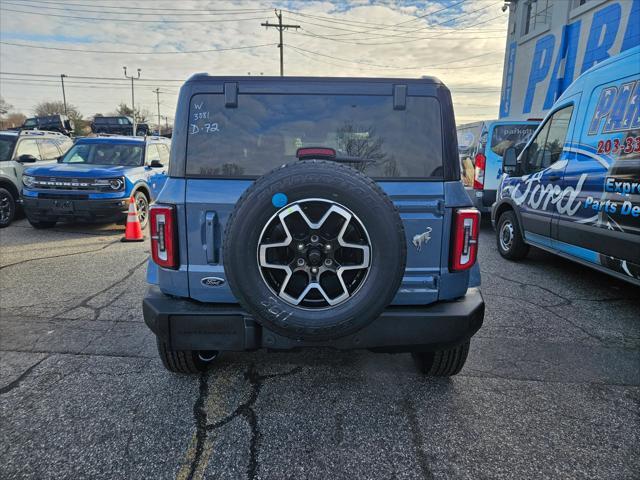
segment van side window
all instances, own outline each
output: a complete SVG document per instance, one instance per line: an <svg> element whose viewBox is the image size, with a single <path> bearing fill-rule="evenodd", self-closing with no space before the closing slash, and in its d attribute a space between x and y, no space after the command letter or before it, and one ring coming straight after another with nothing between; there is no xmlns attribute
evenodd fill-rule
<svg viewBox="0 0 640 480"><path fill-rule="evenodd" d="M563 149L573 109L573 106L568 106L557 111L551 116L523 154L521 166L521 174L532 174L548 167L559 159Z"/></svg>

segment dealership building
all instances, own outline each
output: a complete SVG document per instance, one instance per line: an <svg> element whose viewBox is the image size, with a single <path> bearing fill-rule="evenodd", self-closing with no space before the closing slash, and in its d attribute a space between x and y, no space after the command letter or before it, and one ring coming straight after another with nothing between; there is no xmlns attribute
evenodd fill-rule
<svg viewBox="0 0 640 480"><path fill-rule="evenodd" d="M509 9L508 33L504 64L501 98L499 113L501 119L516 120L542 118L565 89L582 73L594 65L627 49L640 45L640 0L505 0L505 7ZM640 71L640 57L637 64Z"/></svg>

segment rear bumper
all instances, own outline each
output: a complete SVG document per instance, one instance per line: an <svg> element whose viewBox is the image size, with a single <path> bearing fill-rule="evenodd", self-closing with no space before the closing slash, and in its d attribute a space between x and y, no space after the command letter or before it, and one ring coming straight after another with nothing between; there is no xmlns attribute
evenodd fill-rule
<svg viewBox="0 0 640 480"><path fill-rule="evenodd" d="M145 324L173 350L203 350L242 351L262 348L279 349L291 349L303 347L329 347L346 350L357 349L369 349L392 352L437 350L451 347L466 341L477 332L482 325L484 317L484 302L479 289L469 289L464 297L454 301L437 303L425 306L389 306L379 318L358 332L335 340L318 342L301 341L283 336L263 327L238 305L228 304L206 304L164 295L157 286L151 286L143 301L143 312Z"/></svg>
<svg viewBox="0 0 640 480"><path fill-rule="evenodd" d="M41 198L23 197L23 206L28 217L33 220L38 221L48 221L68 219L97 222L112 222L125 220L128 209L128 198L112 199L75 199L67 197L57 198Z"/></svg>

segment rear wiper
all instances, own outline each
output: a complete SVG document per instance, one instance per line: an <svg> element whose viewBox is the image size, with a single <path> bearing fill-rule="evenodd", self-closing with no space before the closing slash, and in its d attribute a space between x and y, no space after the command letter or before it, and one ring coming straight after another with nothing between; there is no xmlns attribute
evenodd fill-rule
<svg viewBox="0 0 640 480"><path fill-rule="evenodd" d="M298 148L296 152L296 156L299 160L312 159L322 159L334 161L340 163L376 163L376 160L357 157L337 156L336 150L332 148L322 147L305 147L301 148Z"/></svg>
<svg viewBox="0 0 640 480"><path fill-rule="evenodd" d="M336 162L343 163L376 163L377 161L373 159L368 159L356 157L336 157L332 159L332 160Z"/></svg>

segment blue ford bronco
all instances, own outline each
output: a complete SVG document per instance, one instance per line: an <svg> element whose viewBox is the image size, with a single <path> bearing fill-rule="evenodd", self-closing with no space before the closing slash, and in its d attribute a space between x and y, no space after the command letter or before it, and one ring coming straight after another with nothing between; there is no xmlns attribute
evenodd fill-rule
<svg viewBox="0 0 640 480"><path fill-rule="evenodd" d="M324 347L412 353L420 370L428 375L449 376L459 372L466 360L471 338L483 324L484 310L477 260L479 217L461 183L453 108L449 90L435 78L416 79L217 77L197 73L184 84L179 94L168 181L150 212L152 254L147 275L150 286L143 302L144 321L157 337L158 352L167 370L192 374L206 369L220 351L285 350L303 347Z"/></svg>
<svg viewBox="0 0 640 480"><path fill-rule="evenodd" d="M73 147L54 164L26 169L22 178L23 188L23 204L28 221L34 228L51 228L60 220L99 222L117 222L126 220L130 197L134 196L141 225L144 229L148 221L149 204L154 200L165 183L169 161L170 141L160 137L98 137L78 138Z"/></svg>

